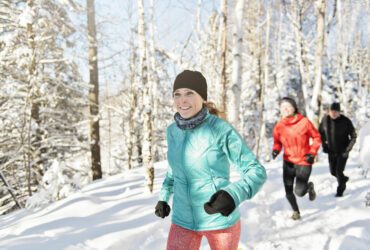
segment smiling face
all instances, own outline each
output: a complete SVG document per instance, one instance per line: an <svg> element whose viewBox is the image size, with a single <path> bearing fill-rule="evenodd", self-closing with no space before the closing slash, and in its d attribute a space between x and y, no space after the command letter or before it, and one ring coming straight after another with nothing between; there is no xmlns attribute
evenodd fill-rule
<svg viewBox="0 0 370 250"><path fill-rule="evenodd" d="M294 107L288 102L284 101L280 104L280 112L282 117L284 118L294 115L295 111Z"/></svg>
<svg viewBox="0 0 370 250"><path fill-rule="evenodd" d="M190 89L186 88L180 88L176 90L175 90L173 94L174 104L177 111L184 119L187 119L192 117L195 115L202 109L204 101L200 95L196 92Z"/></svg>

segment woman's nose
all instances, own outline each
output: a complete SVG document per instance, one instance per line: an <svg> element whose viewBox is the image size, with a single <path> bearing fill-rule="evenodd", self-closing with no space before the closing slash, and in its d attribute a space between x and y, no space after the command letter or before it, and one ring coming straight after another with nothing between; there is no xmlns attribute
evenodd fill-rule
<svg viewBox="0 0 370 250"><path fill-rule="evenodd" d="M180 103L186 103L187 102L187 98L185 96L181 96L183 97L180 97Z"/></svg>

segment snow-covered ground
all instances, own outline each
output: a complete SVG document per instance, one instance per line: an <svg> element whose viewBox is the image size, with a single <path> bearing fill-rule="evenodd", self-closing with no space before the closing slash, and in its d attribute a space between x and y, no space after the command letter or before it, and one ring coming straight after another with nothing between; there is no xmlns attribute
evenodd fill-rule
<svg viewBox="0 0 370 250"><path fill-rule="evenodd" d="M27 250L56 249L80 250L109 249L129 250L134 249L165 249L166 240L170 224L170 218L160 219L154 215L154 207L157 201L158 192L164 176L167 162L162 162L155 165L156 177L154 194L144 193L144 170L139 168L111 177L93 183L67 198L42 208L19 211L0 217L0 249L23 249ZM268 180L256 197L243 203L241 210L242 231L240 245L240 249L339 249L343 250L354 249L370 249L370 207L365 207L365 196L370 190L370 181L362 176L362 170L357 163L349 161L345 173L350 177L344 197L335 198L336 180L329 174L326 156L321 156L321 161L315 164L311 177L314 182L318 196L315 201L309 202L308 197L298 198L302 217L298 222L290 219L291 211L285 196L282 181L282 163L280 159L265 165L268 173ZM209 249L207 242L202 240L202 249Z"/></svg>

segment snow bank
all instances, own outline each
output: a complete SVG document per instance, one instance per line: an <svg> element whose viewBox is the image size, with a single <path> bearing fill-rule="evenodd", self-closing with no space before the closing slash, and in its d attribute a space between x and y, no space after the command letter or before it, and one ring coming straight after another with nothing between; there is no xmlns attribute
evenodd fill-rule
<svg viewBox="0 0 370 250"><path fill-rule="evenodd" d="M370 168L370 121L369 121L360 129L359 134L360 154L360 161L361 165L365 172L365 177L368 173Z"/></svg>
<svg viewBox="0 0 370 250"><path fill-rule="evenodd" d="M165 249L171 221L169 217L162 219L154 216L154 207L158 199L159 190L167 168L166 161L155 165L156 176L153 194L145 193L145 168L138 168L91 183L67 198L36 209L23 209L0 217L0 249L13 250L40 250L53 249L76 250L134 250ZM318 198L312 203L306 196L297 198L301 211L302 220L294 221L289 218L292 212L286 199L282 179L282 160L276 160L266 165L268 180L259 193L251 200L245 202L240 206L242 231L238 249L245 250L258 250L286 249L303 250L330 250L345 249L368 250L370 243L370 218L369 207L366 207L364 198L370 189L370 182L362 176L362 170L356 162L349 161L345 171L350 178L344 196L339 198L334 197L337 184L336 179L330 175L327 160L322 156L323 161L315 164L310 178L315 184ZM203 238L200 250L210 250L207 240Z"/></svg>

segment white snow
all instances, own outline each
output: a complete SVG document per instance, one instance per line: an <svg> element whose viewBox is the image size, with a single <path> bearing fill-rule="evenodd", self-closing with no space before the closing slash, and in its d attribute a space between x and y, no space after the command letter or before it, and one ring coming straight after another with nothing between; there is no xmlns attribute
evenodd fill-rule
<svg viewBox="0 0 370 250"><path fill-rule="evenodd" d="M359 134L360 158L361 165L365 172L368 172L370 168L370 121L369 121L360 129Z"/></svg>
<svg viewBox="0 0 370 250"><path fill-rule="evenodd" d="M20 26L25 27L27 27L28 24L32 24L34 20L35 16L35 13L33 9L27 5L23 11L19 16L19 22Z"/></svg>
<svg viewBox="0 0 370 250"><path fill-rule="evenodd" d="M139 168L92 183L67 198L41 208L25 209L0 217L0 249L16 250L21 249L33 250L50 249L85 250L104 249L126 249L164 249L171 222L169 217L161 219L154 215L154 207L157 201L158 193L167 167L166 162L155 163L155 185L153 194L145 193L145 168ZM241 208L242 231L239 249L312 249L316 250L323 249L333 250L338 249L370 249L370 207L365 207L365 197L370 188L369 179L365 179L358 164L352 161L348 163L345 173L350 177L344 197L335 199L336 181L329 173L326 156L322 155L319 162L314 165L311 177L317 191L317 199L311 203L307 197L298 198L302 218L298 222L290 219L291 211L285 196L282 181L282 163L280 159L266 165L268 180L262 189L252 200L244 202ZM209 249L207 241L203 239L201 249Z"/></svg>

